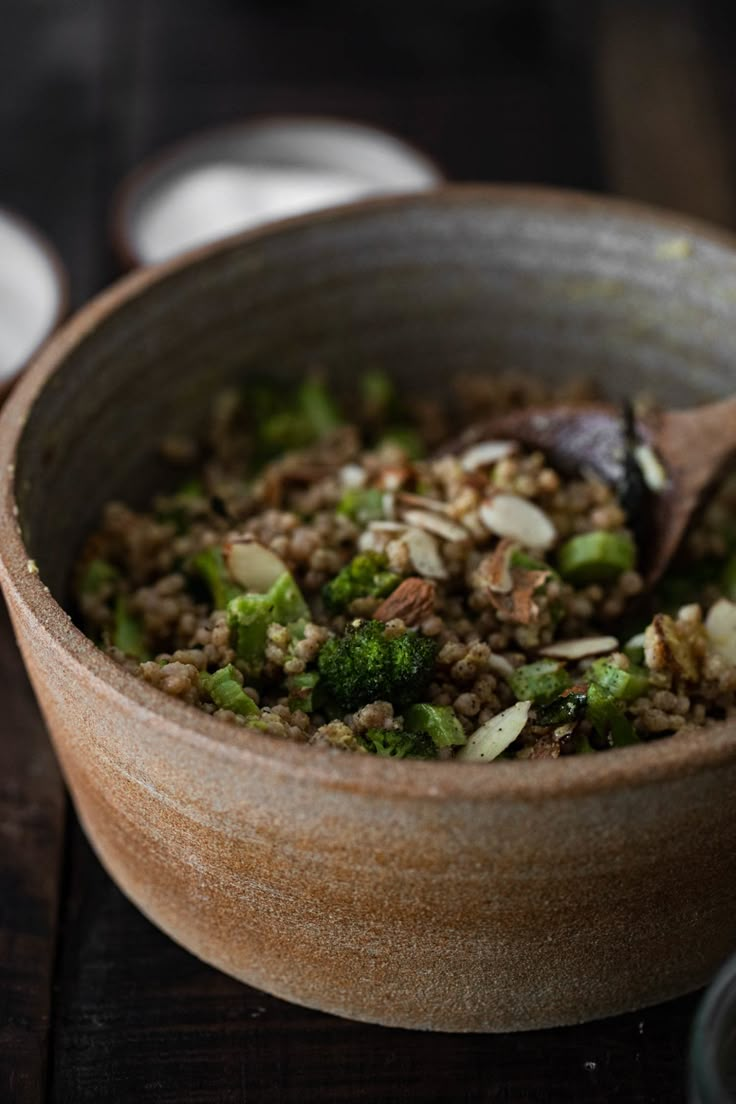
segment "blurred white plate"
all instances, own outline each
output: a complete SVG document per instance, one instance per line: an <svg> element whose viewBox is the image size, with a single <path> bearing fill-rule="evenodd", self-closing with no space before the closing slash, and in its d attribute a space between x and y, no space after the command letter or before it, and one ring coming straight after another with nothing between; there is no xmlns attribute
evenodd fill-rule
<svg viewBox="0 0 736 1104"><path fill-rule="evenodd" d="M113 241L126 266L164 261L186 250L272 220L375 195L431 189L443 184L443 174L426 156L390 133L354 122L312 117L273 117L207 131L142 164L122 185L113 208Z"/></svg>
<svg viewBox="0 0 736 1104"><path fill-rule="evenodd" d="M23 219L7 210L0 208L0 393L4 392L9 383L25 365L32 355L53 330L65 311L67 299L67 282L64 270L55 252L42 235Z"/></svg>

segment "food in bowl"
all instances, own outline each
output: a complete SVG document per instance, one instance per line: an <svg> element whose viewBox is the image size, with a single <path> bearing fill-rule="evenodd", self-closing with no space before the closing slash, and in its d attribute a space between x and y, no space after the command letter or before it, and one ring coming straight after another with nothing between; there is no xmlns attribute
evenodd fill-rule
<svg viewBox="0 0 736 1104"><path fill-rule="evenodd" d="M727 480L688 535L678 562L652 596L644 596L637 508L589 470L563 474L544 455L512 440L487 439L449 448L470 420L561 396L510 380L464 377L444 404L424 399L401 404L388 378L377 371L363 375L358 413L349 422L319 378L306 377L290 399L264 383L218 395L202 440L174 437L161 443L167 459L190 469L178 491L157 496L144 512L113 501L85 547L76 576L77 603L85 629L120 663L162 690L224 720L297 741L394 758L479 760L556 758L635 744L723 717L733 705L736 687L736 480ZM656 456L640 455L642 481L656 477Z"/></svg>

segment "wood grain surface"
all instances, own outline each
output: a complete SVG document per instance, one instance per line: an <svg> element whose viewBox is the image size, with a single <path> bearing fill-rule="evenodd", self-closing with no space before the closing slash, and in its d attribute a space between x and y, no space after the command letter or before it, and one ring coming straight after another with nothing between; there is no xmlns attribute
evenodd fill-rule
<svg viewBox="0 0 736 1104"><path fill-rule="evenodd" d="M50 235L70 269L74 302L81 303L116 274L105 232L111 195L122 174L156 148L203 126L262 112L305 111L346 115L387 126L428 150L454 179L531 180L575 187L614 190L734 223L733 123L736 83L731 75L735 22L710 3L478 2L439 5L240 3L235 0L33 0L3 0L0 42L0 203L17 207ZM96 861L66 805L64 791L6 621L0 622L0 1104L95 1104L136 1101L188 1104L348 1102L677 1102L685 1099L687 1045L696 996L633 1015L559 1031L507 1036L433 1036L356 1024L297 1008L245 987L198 962L155 929L126 901Z"/></svg>

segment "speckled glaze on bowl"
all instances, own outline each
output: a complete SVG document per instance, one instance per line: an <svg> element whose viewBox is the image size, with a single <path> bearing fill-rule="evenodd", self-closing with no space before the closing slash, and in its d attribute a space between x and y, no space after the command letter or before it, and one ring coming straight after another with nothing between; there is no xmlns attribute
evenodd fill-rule
<svg viewBox="0 0 736 1104"><path fill-rule="evenodd" d="M80 817L101 859L121 887L153 921L201 958L269 992L306 1005L379 1023L451 1031L503 1031L565 1024L640 1007L701 986L736 945L736 723L680 733L664 741L575 760L481 764L395 762L293 745L222 724L158 693L121 670L80 634L62 608L72 558L106 498L123 493L140 501L160 475L155 442L168 429L194 425L216 386L264 367L285 380L319 362L344 390L362 365L384 365L408 388L434 389L455 370L505 367L552 376L593 372L617 395L645 386L673 403L721 395L733 388L736 359L736 254L732 240L707 228L614 201L525 189L457 188L434 194L379 201L283 223L125 280L78 314L49 345L12 397L0 421L0 575L23 653Z"/></svg>

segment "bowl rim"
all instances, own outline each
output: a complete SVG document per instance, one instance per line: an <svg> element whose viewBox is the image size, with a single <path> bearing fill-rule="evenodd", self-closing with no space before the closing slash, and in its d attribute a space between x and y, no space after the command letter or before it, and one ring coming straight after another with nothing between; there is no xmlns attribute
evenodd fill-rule
<svg viewBox="0 0 736 1104"><path fill-rule="evenodd" d="M51 274L57 294L57 301L50 320L42 335L28 351L18 366L6 375L0 375L0 401L27 369L55 332L61 322L68 314L70 303L70 282L68 273L59 253L48 237L24 215L13 208L0 204L0 217L15 227L39 253Z"/></svg>
<svg viewBox="0 0 736 1104"><path fill-rule="evenodd" d="M131 226L135 203L145 189L157 176L189 153L218 139L245 132L292 126L319 125L356 131L368 138L387 140L396 145L422 169L434 188L442 187L448 181L441 165L417 145L391 130L367 121L327 114L261 113L202 128L180 138L151 153L127 172L115 189L108 213L108 234L114 251L125 272L138 267L167 263L146 261L136 248ZM206 247L214 241L204 246L189 247L177 253L172 261ZM215 240L221 242L251 231L236 232ZM271 219L262 227L274 225L287 219Z"/></svg>
<svg viewBox="0 0 736 1104"><path fill-rule="evenodd" d="M121 307L143 296L149 288L212 259L259 243L262 239L286 235L319 225L368 219L388 209L447 208L466 205L510 206L538 212L579 212L616 216L732 250L736 261L736 236L706 223L627 200L535 186L470 184L411 194L386 196L284 219L202 247L161 264L143 267L113 284L76 313L39 352L0 415L0 580L32 631L62 650L107 707L133 711L142 723L161 727L185 744L236 765L267 764L270 770L338 790L390 799L485 802L490 799L538 803L640 788L673 781L736 762L736 718L701 728L686 728L668 738L597 755L534 761L500 761L489 764L383 760L379 757L351 755L276 738L244 726L231 726L165 694L134 676L95 646L71 620L34 571L20 533L14 489L16 448L35 400L70 352Z"/></svg>

